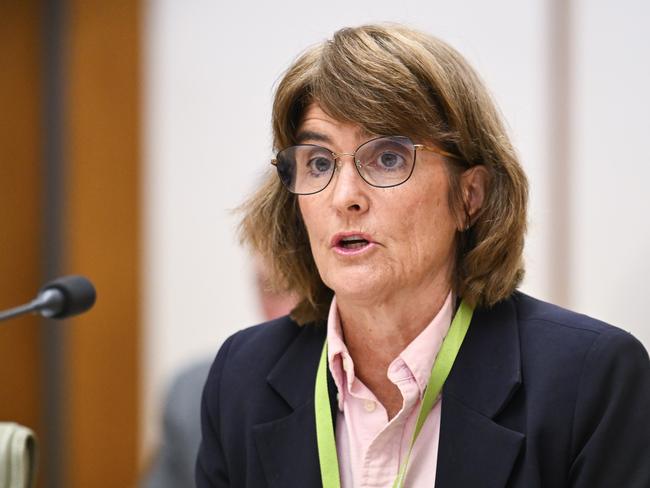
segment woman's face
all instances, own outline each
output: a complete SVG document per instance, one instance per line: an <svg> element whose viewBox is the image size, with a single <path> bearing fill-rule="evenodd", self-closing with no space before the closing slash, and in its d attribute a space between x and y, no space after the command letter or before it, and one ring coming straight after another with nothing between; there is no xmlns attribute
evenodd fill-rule
<svg viewBox="0 0 650 488"><path fill-rule="evenodd" d="M448 205L448 176L442 156L429 151L418 151L415 169L410 179L401 185L390 188L378 188L368 185L359 175L350 156L343 156L330 184L320 193L298 196L299 207L309 236L311 250L322 279L337 295L337 300L371 304L386 304L396 300L421 296L423 292L449 290L454 260L454 240L457 224ZM363 133L360 127L332 119L315 103L308 107L298 131L298 137L301 143L321 145L336 153L353 153L357 147L374 136Z"/></svg>

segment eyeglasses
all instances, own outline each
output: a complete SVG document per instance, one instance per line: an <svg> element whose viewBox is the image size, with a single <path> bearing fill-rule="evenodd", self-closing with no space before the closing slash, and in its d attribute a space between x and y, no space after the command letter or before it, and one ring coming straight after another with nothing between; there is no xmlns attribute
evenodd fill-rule
<svg viewBox="0 0 650 488"><path fill-rule="evenodd" d="M413 143L410 138L403 136L381 136L363 143L352 153L335 153L326 148L311 144L302 144L288 147L279 152L271 162L276 167L280 180L290 193L301 195L307 195L317 193L325 189L332 180L336 167L340 167L342 156L351 156L358 173L365 182L374 187L386 188L401 185L409 179L414 170L417 150L425 150L455 159L459 158L441 149Z"/></svg>

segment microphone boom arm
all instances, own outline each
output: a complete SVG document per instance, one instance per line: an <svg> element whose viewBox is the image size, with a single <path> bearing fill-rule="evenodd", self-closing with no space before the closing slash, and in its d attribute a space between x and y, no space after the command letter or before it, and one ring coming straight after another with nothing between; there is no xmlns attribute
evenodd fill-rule
<svg viewBox="0 0 650 488"><path fill-rule="evenodd" d="M21 315L37 311L37 306L33 303L38 300L33 300L32 302L4 311L0 312L0 321L7 320Z"/></svg>

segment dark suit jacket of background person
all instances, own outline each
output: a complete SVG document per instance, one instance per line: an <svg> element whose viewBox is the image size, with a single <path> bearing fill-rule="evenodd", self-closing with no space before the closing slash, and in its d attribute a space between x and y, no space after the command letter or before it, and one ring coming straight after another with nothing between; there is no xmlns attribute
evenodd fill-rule
<svg viewBox="0 0 650 488"><path fill-rule="evenodd" d="M537 300L518 292L490 309L477 309L461 350L443 390L436 487L488 488L507 487L650 488L650 362L643 346L628 333L598 321ZM211 369L202 398L202 440L197 463L197 487L321 487L316 439L313 397L315 376L326 333L325 324L299 326L286 317L238 332L223 344ZM331 411L336 412L335 388L330 376Z"/></svg>

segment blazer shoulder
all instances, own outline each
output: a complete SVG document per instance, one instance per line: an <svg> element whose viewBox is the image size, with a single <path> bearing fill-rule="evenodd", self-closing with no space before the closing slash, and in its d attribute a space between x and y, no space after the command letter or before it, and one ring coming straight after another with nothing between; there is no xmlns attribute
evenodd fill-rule
<svg viewBox="0 0 650 488"><path fill-rule="evenodd" d="M623 335L633 337L630 333L625 331L620 328L584 314L578 313L550 303L532 297L521 292L515 292L513 299L516 307L518 320L526 324L539 323L551 328L570 329L578 331L582 331L587 335L597 336L600 335L613 335L611 336Z"/></svg>
<svg viewBox="0 0 650 488"><path fill-rule="evenodd" d="M262 386L271 371L280 363L287 352L296 346L300 347L306 343L321 342L320 337L325 337L325 325L319 323L299 325L288 316L284 316L264 323L243 329L230 336L222 345L212 366L208 380L208 384L213 383L216 376L223 376L227 382Z"/></svg>
<svg viewBox="0 0 650 488"><path fill-rule="evenodd" d="M287 348L301 333L304 326L300 326L288 316L284 316L263 323L245 328L235 333L226 339L219 350L212 367L220 366L246 376L256 372L260 373L267 372L277 362Z"/></svg>
<svg viewBox="0 0 650 488"><path fill-rule="evenodd" d="M595 353L604 354L619 361L634 358L638 365L647 365L648 354L641 342L630 333L620 328L591 317L533 298L518 291L512 297L515 304L522 346L530 352L536 350L542 352L541 359L565 359L558 364L573 363L577 360L586 360L594 357ZM549 347L538 347L543 344Z"/></svg>
<svg viewBox="0 0 650 488"><path fill-rule="evenodd" d="M282 351L300 334L302 327L299 325L288 316L284 316L243 329L235 333L227 340L230 344L229 348L231 355L240 355L253 354L258 355L263 352L271 353L275 350Z"/></svg>

